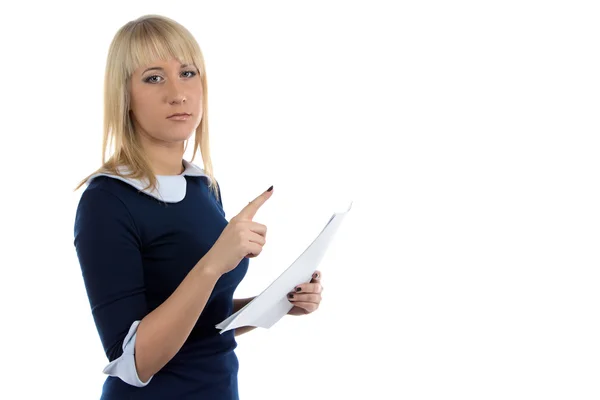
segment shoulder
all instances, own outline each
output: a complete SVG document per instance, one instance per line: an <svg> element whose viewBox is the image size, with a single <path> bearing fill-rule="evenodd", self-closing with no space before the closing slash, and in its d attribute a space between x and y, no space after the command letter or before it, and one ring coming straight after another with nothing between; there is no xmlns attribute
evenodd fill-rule
<svg viewBox="0 0 600 400"><path fill-rule="evenodd" d="M76 225L91 221L105 221L118 219L125 222L132 223L133 219L126 201L124 200L127 196L127 192L131 190L126 183L106 176L98 176L89 181L79 200L76 211Z"/></svg>
<svg viewBox="0 0 600 400"><path fill-rule="evenodd" d="M93 252L100 246L124 241L139 247L142 236L139 223L134 216L131 209L119 196L113 187L118 182L112 182L111 178L100 177L93 180L83 192L76 209L73 223L74 243L78 250L84 253L89 250Z"/></svg>
<svg viewBox="0 0 600 400"><path fill-rule="evenodd" d="M106 207L113 206L119 203L123 203L122 198L123 192L127 190L126 184L115 179L110 178L106 176L100 176L92 178L87 184L87 186L82 193L79 202L79 207L90 203L99 206L105 204Z"/></svg>

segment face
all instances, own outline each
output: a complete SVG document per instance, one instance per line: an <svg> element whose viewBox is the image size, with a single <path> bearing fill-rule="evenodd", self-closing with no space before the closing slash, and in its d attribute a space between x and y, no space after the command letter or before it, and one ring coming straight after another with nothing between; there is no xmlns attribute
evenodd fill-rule
<svg viewBox="0 0 600 400"><path fill-rule="evenodd" d="M202 116L203 93L202 84L198 69L193 65L183 65L175 59L166 61L160 60L146 66L141 67L134 71L130 81L130 115L137 132L144 139L164 144L179 144L190 138L200 123ZM187 114L182 116L178 116L173 114Z"/></svg>

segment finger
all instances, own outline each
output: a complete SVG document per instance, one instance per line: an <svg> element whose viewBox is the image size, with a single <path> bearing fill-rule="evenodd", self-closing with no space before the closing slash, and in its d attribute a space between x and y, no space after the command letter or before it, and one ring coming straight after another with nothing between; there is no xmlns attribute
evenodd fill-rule
<svg viewBox="0 0 600 400"><path fill-rule="evenodd" d="M297 285L294 289L295 292L300 293L300 292L305 293L321 293L323 289L322 285L319 283L310 283L306 284L303 284Z"/></svg>
<svg viewBox="0 0 600 400"><path fill-rule="evenodd" d="M266 225L261 224L257 222L250 221L248 227L248 229L264 237L266 237L267 229Z"/></svg>
<svg viewBox="0 0 600 400"><path fill-rule="evenodd" d="M238 213L238 216L244 219L252 220L259 209L271 196L273 192L272 189L272 185L268 190L264 192L253 200Z"/></svg>
<svg viewBox="0 0 600 400"><path fill-rule="evenodd" d="M321 272L317 270L313 273L312 278L310 282L312 283L319 282L321 279Z"/></svg>
<svg viewBox="0 0 600 400"><path fill-rule="evenodd" d="M257 233L251 232L249 232L249 236L248 239L249 241L260 245L261 247L265 245L266 241L266 239L261 235Z"/></svg>
<svg viewBox="0 0 600 400"><path fill-rule="evenodd" d="M310 313L316 310L317 310L319 305L314 303L300 302L292 302L294 305L295 306L303 309Z"/></svg>
<svg viewBox="0 0 600 400"><path fill-rule="evenodd" d="M249 250L248 254L244 257L249 258L253 258L259 255L262 251L262 246L258 244L253 242L249 242L248 248Z"/></svg>
<svg viewBox="0 0 600 400"><path fill-rule="evenodd" d="M299 302L316 303L320 303L322 299L320 294L303 294L291 293L288 295L288 299L295 302L297 301Z"/></svg>

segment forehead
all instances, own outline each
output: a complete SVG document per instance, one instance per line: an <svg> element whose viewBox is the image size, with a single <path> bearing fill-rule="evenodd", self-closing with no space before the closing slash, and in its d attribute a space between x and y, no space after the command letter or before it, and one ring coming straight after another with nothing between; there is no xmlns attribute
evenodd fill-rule
<svg viewBox="0 0 600 400"><path fill-rule="evenodd" d="M181 65L195 65L194 60L198 57L194 49L179 41L168 41L163 38L149 42L133 43L126 61L125 66L126 72L129 76L141 73L148 68L158 67L163 68L180 68Z"/></svg>

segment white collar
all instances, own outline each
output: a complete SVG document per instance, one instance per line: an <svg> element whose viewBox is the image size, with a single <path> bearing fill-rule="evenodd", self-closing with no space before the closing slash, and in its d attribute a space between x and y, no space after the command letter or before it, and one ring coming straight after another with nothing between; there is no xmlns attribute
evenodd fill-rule
<svg viewBox="0 0 600 400"><path fill-rule="evenodd" d="M153 190L143 188L147 185L147 181L135 179L108 173L98 173L91 176L88 180L88 184L95 178L99 176L105 176L120 180L153 197L165 202L171 203L175 203L184 199L186 194L187 182L184 176L195 176L206 177L210 183L210 178L203 169L183 159L183 163L185 170L179 175L156 175L157 183L157 188ZM127 175L129 169L122 167L118 171L124 175Z"/></svg>

